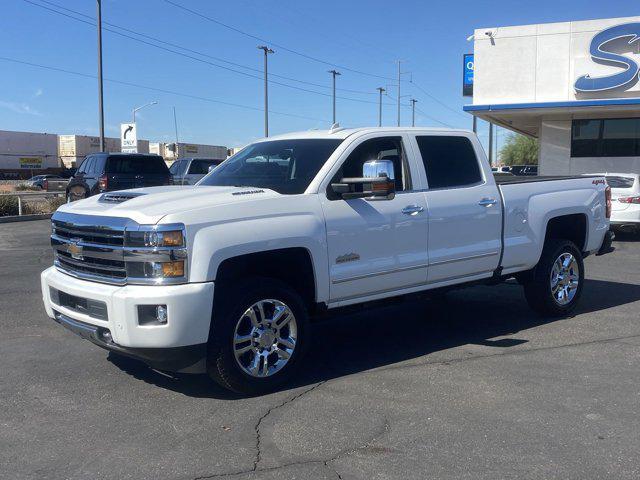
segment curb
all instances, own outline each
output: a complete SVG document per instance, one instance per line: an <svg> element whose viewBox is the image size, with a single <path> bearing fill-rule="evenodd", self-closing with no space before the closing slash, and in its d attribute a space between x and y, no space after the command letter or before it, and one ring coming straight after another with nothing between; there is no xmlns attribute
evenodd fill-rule
<svg viewBox="0 0 640 480"><path fill-rule="evenodd" d="M6 223L21 222L46 219L51 219L52 214L34 214L32 215L10 216L0 217L0 224Z"/></svg>

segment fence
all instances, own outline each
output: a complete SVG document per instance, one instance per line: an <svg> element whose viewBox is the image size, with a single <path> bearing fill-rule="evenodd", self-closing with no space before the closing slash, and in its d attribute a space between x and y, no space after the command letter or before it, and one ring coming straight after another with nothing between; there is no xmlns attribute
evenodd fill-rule
<svg viewBox="0 0 640 480"><path fill-rule="evenodd" d="M43 199L61 197L65 197L65 192L43 192L21 191L17 191L13 192L5 193L0 193L0 197L17 197L18 201L18 214L19 216L23 215L23 205L25 200L43 198Z"/></svg>

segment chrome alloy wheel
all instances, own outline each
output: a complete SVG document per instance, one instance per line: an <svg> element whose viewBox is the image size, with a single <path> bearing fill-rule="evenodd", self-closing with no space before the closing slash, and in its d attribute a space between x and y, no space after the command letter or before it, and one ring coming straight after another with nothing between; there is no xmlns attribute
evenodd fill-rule
<svg viewBox="0 0 640 480"><path fill-rule="evenodd" d="M263 299L250 306L242 315L237 322L234 333L234 355L238 364L244 372L254 377L268 377L279 371L287 364L293 353L296 346L297 332L297 323L292 311L288 306L279 300L271 299Z"/></svg>
<svg viewBox="0 0 640 480"><path fill-rule="evenodd" d="M550 282L551 292L555 302L559 305L567 305L573 300L577 292L579 285L579 266L577 261L571 253L563 252L556 260L553 265L550 276Z"/></svg>

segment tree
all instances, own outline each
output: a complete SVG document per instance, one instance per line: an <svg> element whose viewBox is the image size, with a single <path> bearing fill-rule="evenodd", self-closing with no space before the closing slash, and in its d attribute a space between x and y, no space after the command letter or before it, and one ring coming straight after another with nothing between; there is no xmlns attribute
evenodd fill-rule
<svg viewBox="0 0 640 480"><path fill-rule="evenodd" d="M502 164L509 165L537 165L538 161L539 143L537 139L519 134L512 134L507 138L505 143L500 150L499 157Z"/></svg>

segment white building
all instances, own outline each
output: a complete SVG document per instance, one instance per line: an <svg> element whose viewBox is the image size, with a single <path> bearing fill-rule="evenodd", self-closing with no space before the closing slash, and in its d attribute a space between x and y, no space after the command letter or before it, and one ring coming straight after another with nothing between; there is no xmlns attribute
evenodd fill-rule
<svg viewBox="0 0 640 480"><path fill-rule="evenodd" d="M640 172L640 16L633 17L508 27L483 28L474 31L474 73L473 102L464 109L477 117L511 130L540 138L540 173L544 175L608 172Z"/></svg>
<svg viewBox="0 0 640 480"><path fill-rule="evenodd" d="M28 132L0 131L0 170L23 171L29 171L59 167L57 147L57 135L53 134Z"/></svg>

